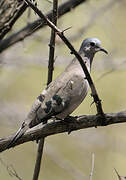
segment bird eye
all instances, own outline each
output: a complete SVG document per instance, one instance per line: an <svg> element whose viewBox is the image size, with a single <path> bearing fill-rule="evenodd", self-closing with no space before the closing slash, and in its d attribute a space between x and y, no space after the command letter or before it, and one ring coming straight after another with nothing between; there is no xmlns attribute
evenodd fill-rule
<svg viewBox="0 0 126 180"><path fill-rule="evenodd" d="M90 44L92 47L96 45L95 44L94 42L90 42Z"/></svg>

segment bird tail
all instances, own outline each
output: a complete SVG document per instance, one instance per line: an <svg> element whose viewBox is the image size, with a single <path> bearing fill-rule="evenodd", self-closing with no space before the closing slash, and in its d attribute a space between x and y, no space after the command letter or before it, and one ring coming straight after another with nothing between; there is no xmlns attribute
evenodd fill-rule
<svg viewBox="0 0 126 180"><path fill-rule="evenodd" d="M8 148L14 147L12 146L16 143L18 139L22 137L25 132L26 132L29 127L28 125L23 123L22 125L16 133L12 138L8 145L7 144L7 149L10 149Z"/></svg>

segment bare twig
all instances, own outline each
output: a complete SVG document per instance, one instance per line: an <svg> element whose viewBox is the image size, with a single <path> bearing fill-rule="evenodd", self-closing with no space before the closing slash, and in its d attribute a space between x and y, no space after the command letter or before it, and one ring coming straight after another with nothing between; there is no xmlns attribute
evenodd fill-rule
<svg viewBox="0 0 126 180"><path fill-rule="evenodd" d="M39 175L41 165L41 161L43 152L44 142L45 138L41 138L39 143L38 146L37 156L34 170L33 179L33 180L37 180Z"/></svg>
<svg viewBox="0 0 126 180"><path fill-rule="evenodd" d="M30 129L19 139L17 141L13 146L14 147L20 144L30 141L34 141L34 140L43 138L52 135L67 132L71 130L72 131L88 128L99 126L101 126L101 125L98 121L98 116L96 115L82 115L84 116L74 117L69 117L67 123L62 120L57 121L48 123L45 125L40 125ZM122 111L122 112L115 113L105 114L106 120L106 125L108 125L120 123L126 123L126 111ZM1 138L0 141L0 152L5 151L7 147L7 145L11 142L13 135L10 136L5 138Z"/></svg>
<svg viewBox="0 0 126 180"><path fill-rule="evenodd" d="M9 165L5 164L5 163L0 157L0 161L2 165L6 168L8 172L11 177L15 177L19 180L23 180L22 179L17 173L14 167L12 166L14 165Z"/></svg>
<svg viewBox="0 0 126 180"><path fill-rule="evenodd" d="M48 76L47 85L52 81L54 66L54 60L55 46L55 40L56 34L54 29L51 30L51 35L49 47L50 47L49 53L49 57L48 72ZM58 2L57 0L53 0L53 12L52 21L56 27L57 24L58 10Z"/></svg>
<svg viewBox="0 0 126 180"><path fill-rule="evenodd" d="M49 47L50 47L49 52L49 59L48 70L48 74L47 85L52 81L54 66L54 61L55 45L55 41L56 33L52 28L51 30L51 35ZM38 151L36 160L35 167L34 171L33 180L37 180L39 175L41 163L42 157L43 155L43 151L45 138L41 138L43 139L40 139L38 147ZM54 25L57 25L57 19L58 13L57 15L58 4L58 0L53 0L53 8L52 23L53 21Z"/></svg>
<svg viewBox="0 0 126 180"><path fill-rule="evenodd" d="M45 21L49 27L53 29L66 45L76 57L78 60L86 76L86 80L87 79L91 89L93 98L96 105L97 113L99 116L101 123L105 124L105 118L104 113L102 107L101 100L100 100L94 84L90 75L83 60L79 54L74 48L72 45L64 35L62 31L55 26L37 7L35 7L33 3L32 3L28 0L23 0L28 3L28 4L36 13L40 17L45 20Z"/></svg>
<svg viewBox="0 0 126 180"><path fill-rule="evenodd" d="M118 180L123 180L115 168L114 169L118 177Z"/></svg>
<svg viewBox="0 0 126 180"><path fill-rule="evenodd" d="M92 165L90 175L90 180L94 179L93 178L94 166L95 160L95 156L93 152L92 154Z"/></svg>
<svg viewBox="0 0 126 180"><path fill-rule="evenodd" d="M35 21L34 22L29 24L19 31L11 35L7 38L1 41L0 44L0 53L7 49L8 48L16 43L21 41L25 39L27 37L41 28L47 25L45 22L46 21L42 18L43 19L39 19ZM76 7L82 3L88 1L86 0L69 0L65 2L58 7L58 18L67 13L72 10L71 9L71 8L75 8ZM52 11L51 11L47 13L46 16L47 17L51 20L52 16Z"/></svg>

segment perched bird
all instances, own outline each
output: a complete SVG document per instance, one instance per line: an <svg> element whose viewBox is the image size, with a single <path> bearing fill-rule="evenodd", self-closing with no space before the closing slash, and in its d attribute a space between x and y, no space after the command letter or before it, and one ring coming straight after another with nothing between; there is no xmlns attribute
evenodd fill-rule
<svg viewBox="0 0 126 180"><path fill-rule="evenodd" d="M45 90L44 89L38 98L37 98L32 107L31 110L27 116L19 130L17 132L12 139L13 140L9 143L8 148L12 147L15 142L26 132L26 130L35 126L40 123L45 123L49 119L52 117L61 118L59 119L64 119L72 113L81 103L84 99L87 94L89 87L89 85L84 73L80 64L76 58L74 58L70 64L66 67L65 71L60 74L56 79L49 84ZM95 38L86 38L82 43L80 48L79 53L83 60L89 72L90 72L91 67L93 59L93 58L96 52L101 51L107 53L107 51L101 47L101 43L99 39Z"/></svg>

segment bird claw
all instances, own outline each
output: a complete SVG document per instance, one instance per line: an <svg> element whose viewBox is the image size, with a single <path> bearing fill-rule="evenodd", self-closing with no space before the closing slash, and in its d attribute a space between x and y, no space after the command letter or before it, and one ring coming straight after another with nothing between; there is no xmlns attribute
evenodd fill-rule
<svg viewBox="0 0 126 180"><path fill-rule="evenodd" d="M69 130L68 131L68 135L71 134L72 130L73 129Z"/></svg>
<svg viewBox="0 0 126 180"><path fill-rule="evenodd" d="M103 115L97 114L97 124L101 126L106 126L107 125L105 115L101 116ZM97 126L96 127L97 129Z"/></svg>
<svg viewBox="0 0 126 180"><path fill-rule="evenodd" d="M68 132L67 130L68 134L69 135L72 131L72 130L69 125L70 121L69 116L67 117L64 119L63 118L61 122L67 125L68 129Z"/></svg>

